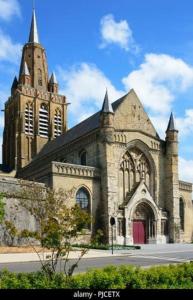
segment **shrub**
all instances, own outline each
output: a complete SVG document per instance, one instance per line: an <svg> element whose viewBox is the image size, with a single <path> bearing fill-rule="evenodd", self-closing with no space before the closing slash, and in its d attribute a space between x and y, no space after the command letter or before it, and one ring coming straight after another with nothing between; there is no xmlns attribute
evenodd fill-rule
<svg viewBox="0 0 193 300"><path fill-rule="evenodd" d="M68 278L62 273L56 273L51 280L42 272L26 273L12 273L5 270L0 273L0 289L59 289L63 288L80 289L134 289L193 289L193 263L184 263L186 264L163 266L153 267L146 269L141 269L140 267L128 266L114 267L116 266L109 266L102 269L93 269L83 274L79 274L72 277Z"/></svg>

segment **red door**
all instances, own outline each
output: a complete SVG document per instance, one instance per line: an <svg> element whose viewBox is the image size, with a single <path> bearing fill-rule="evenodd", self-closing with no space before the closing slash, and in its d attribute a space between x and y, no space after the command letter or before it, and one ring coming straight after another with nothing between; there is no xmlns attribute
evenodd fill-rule
<svg viewBox="0 0 193 300"><path fill-rule="evenodd" d="M133 221L133 236L134 244L144 244L146 243L145 226L145 221Z"/></svg>

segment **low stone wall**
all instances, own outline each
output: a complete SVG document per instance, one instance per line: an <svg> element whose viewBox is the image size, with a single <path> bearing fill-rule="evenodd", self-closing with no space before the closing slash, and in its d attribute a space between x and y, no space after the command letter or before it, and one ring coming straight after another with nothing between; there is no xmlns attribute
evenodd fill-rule
<svg viewBox="0 0 193 300"><path fill-rule="evenodd" d="M19 205L19 200L17 195L22 191L22 187L29 185L32 181L26 181L14 178L4 177L0 178L0 192L5 194L3 200L5 204L5 216L6 220L11 221L16 227L19 231L24 229L32 231L36 231L37 227L37 224L33 216L31 216L29 212L20 206ZM16 238L12 239L6 232L0 224L0 245L7 246L15 246L28 245L28 241L25 239L20 239ZM80 244L84 243L89 244L91 237L91 232L88 231L84 234L79 235L78 239L74 240L74 243ZM45 185L41 183L34 183L40 186L45 187ZM38 244L37 242L34 244Z"/></svg>
<svg viewBox="0 0 193 300"><path fill-rule="evenodd" d="M34 217L30 215L31 214L19 205L18 195L21 191L23 187L29 185L31 182L18 179L14 178L5 177L0 179L0 192L5 194L3 200L5 204L5 216L6 220L11 221L15 225L18 230L22 230L26 229L31 231L35 231L37 227L36 221L35 221ZM26 245L28 242L24 239L20 239L16 238L12 239L5 231L1 225L0 228L0 244L9 246ZM40 185L44 187L44 184L36 183Z"/></svg>

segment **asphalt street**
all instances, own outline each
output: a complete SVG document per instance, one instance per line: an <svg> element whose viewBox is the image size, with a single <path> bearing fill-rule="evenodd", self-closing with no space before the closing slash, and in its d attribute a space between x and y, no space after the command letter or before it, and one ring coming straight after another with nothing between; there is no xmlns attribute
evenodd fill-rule
<svg viewBox="0 0 193 300"><path fill-rule="evenodd" d="M158 245L156 245L143 247L141 250L121 251L114 253L120 253L120 256L115 256L111 255L110 257L90 258L82 259L79 263L79 265L75 272L75 273L84 272L92 268L103 268L104 266L111 265L117 266L124 265L131 265L147 267L154 265L178 263L193 261L193 244L187 245L169 245L159 247ZM35 271L40 270L41 267L40 262L22 262L18 263L0 263L0 270L7 269L13 272L31 272ZM62 263L60 267L58 270L62 270ZM70 264L76 260L72 260L71 259Z"/></svg>

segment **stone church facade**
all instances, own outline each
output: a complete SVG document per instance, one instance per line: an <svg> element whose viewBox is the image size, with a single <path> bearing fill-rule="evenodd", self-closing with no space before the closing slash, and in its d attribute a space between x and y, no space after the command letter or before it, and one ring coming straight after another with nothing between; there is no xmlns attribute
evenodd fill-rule
<svg viewBox="0 0 193 300"><path fill-rule="evenodd" d="M16 178L39 182L55 189L62 188L66 190L74 189L74 193L70 201L79 205L93 216L94 221L87 233L89 235L95 234L97 229L102 229L107 242L111 240L112 231L115 243L122 244L164 243L173 242L192 242L193 225L192 183L179 181L178 166L178 132L175 127L172 113L166 131L166 139L161 140L134 90L130 90L126 95L111 104L106 90L106 92L101 110L72 128L68 130L67 125L67 101L65 96L58 94L58 84L54 72L49 79L45 50L39 41L35 14L34 10L32 20L29 41L23 48L19 78L15 78L11 90L11 95L5 105L5 125L3 141L3 162L4 170L15 172ZM112 217L115 223L112 227L110 223ZM1 173L1 177L6 177L6 173Z"/></svg>

